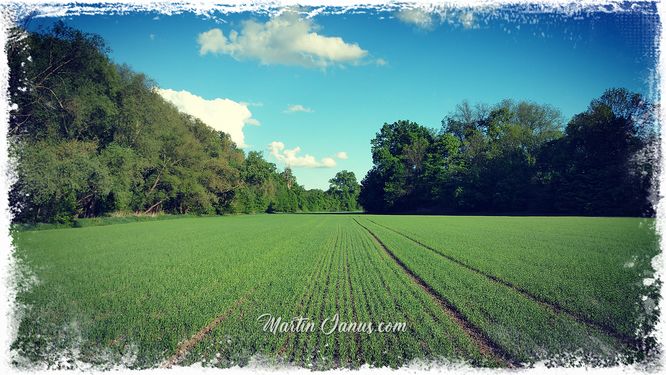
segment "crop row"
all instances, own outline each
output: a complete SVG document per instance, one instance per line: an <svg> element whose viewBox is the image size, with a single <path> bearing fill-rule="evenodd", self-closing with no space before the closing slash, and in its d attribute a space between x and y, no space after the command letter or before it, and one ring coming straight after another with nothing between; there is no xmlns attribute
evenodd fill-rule
<svg viewBox="0 0 666 375"><path fill-rule="evenodd" d="M632 221L603 219L586 221L578 218L531 220L516 218L439 218L330 215L268 215L260 216L198 218L69 229L22 232L15 233L16 256L38 282L18 294L22 318L13 348L25 359L52 367L74 367L74 362L61 362L63 357L108 366L122 362L141 369L166 363L184 365L200 362L205 365L223 367L243 365L253 360L290 364L317 369L368 365L397 367L416 359L468 361L477 365L503 365L483 347L488 344L517 362L531 362L542 359L567 361L572 355L592 362L611 363L626 351L625 345L601 330L531 300L507 285L492 280L473 269L502 278L548 301L554 301L594 320L605 313L609 324L620 332L633 326L632 299L642 292L637 277L649 271L643 259L651 255L649 228L630 229ZM334 332L328 335L320 329L323 321L337 316L340 322L378 324L382 322L406 323L403 332ZM265 313L288 322L295 317L306 317L315 327L310 331L264 332ZM626 314L625 323L617 322L623 310Z"/></svg>
<svg viewBox="0 0 666 375"><path fill-rule="evenodd" d="M579 218L457 217L398 217L377 216L369 218L378 224L388 226L470 266L501 279L550 303L558 305L623 336L634 336L641 322L645 322L650 311L644 309L640 299L652 294L650 288L643 285L642 279L652 276L650 261L658 251L654 220L625 218Z"/></svg>
<svg viewBox="0 0 666 375"><path fill-rule="evenodd" d="M234 316L204 339L183 364L200 363L223 367L246 363L258 354L269 362L286 362L310 368L325 369L333 367L357 367L363 364L397 367L414 359L465 360L480 364L489 363L465 332L450 319L418 286L414 285L349 217L328 219L327 229L314 233L305 246L291 250L302 255L294 259L273 258L271 267L289 269L282 275L274 279L270 287L262 287L255 292L252 303L246 303ZM305 332L264 332L256 318L265 314L289 320L294 317L305 317L314 323L315 329ZM323 332L320 324L326 319L334 319L336 313L340 322L372 323L374 332L340 332L326 333L333 327L330 323ZM405 331L380 333L376 331L380 322L405 322ZM304 279L301 275L303 269L311 270ZM314 259L311 265L303 263L302 259ZM296 298L284 298L291 295Z"/></svg>
<svg viewBox="0 0 666 375"><path fill-rule="evenodd" d="M566 315L557 313L526 298L514 290L503 285L490 281L485 277L434 253L392 231L367 220L362 220L363 225L367 226L382 242L409 270L417 275L440 296L452 304L473 324L486 334L490 340L509 354L515 361L531 363L538 360L569 361L571 355L580 356L593 363L613 363L624 350L624 345L603 332L576 321Z"/></svg>
<svg viewBox="0 0 666 375"><path fill-rule="evenodd" d="M17 338L12 346L21 357L53 367L68 367L70 363L61 363L60 357L74 357L85 362L112 363L124 361L123 357L135 357L131 364L136 367L151 367L173 354L180 343L189 338L252 289L271 284L273 279L280 277L281 270L272 267L274 259L304 256L289 250L305 240L293 234L324 227L326 223L299 218L286 222L287 230L264 217L187 219L72 229L61 229L18 233L15 237L16 257L33 272L37 283L17 296L18 302L30 307L23 310ZM314 270L314 263L305 263L303 270Z"/></svg>

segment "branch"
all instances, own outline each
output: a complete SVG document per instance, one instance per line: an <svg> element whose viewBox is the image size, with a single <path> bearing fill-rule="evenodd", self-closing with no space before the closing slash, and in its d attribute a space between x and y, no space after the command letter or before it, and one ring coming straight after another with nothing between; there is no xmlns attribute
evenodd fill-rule
<svg viewBox="0 0 666 375"><path fill-rule="evenodd" d="M36 85L35 88L42 88L50 91L57 101L60 107L60 108L64 110L64 106L62 104L60 100L56 94L51 88L44 86L40 85Z"/></svg>
<svg viewBox="0 0 666 375"><path fill-rule="evenodd" d="M161 204L164 200L165 199L163 199L159 201L147 209L144 213L145 214L149 213L151 211L156 207Z"/></svg>
<svg viewBox="0 0 666 375"><path fill-rule="evenodd" d="M160 180L161 175L164 169L163 167L158 174L156 179L154 183L150 189L149 190L147 194L149 194L153 192L157 185Z"/></svg>
<svg viewBox="0 0 666 375"><path fill-rule="evenodd" d="M41 85L49 76L56 72L66 64L72 61L74 59L72 58L69 59L63 62L56 67L52 69L49 73L44 76L37 85ZM51 67L50 65L46 70L34 77L33 79L35 79L41 75L42 74L48 71Z"/></svg>

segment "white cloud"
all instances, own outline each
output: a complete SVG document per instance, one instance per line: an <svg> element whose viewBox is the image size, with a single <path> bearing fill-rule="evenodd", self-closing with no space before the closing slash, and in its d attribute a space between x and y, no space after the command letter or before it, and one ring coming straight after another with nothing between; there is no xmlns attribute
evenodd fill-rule
<svg viewBox="0 0 666 375"><path fill-rule="evenodd" d="M150 40L154 40L156 36L156 35L151 33L150 35L149 33L149 36Z"/></svg>
<svg viewBox="0 0 666 375"><path fill-rule="evenodd" d="M474 13L470 12L465 12L460 15L459 20L462 25L465 29L469 29L478 27L475 21Z"/></svg>
<svg viewBox="0 0 666 375"><path fill-rule="evenodd" d="M429 10L418 8L403 9L395 13L396 18L404 23L415 26L423 30L430 31L442 23L447 23L456 26L461 26L466 29L475 29L479 27L473 10L460 9L446 10L448 9L434 8Z"/></svg>
<svg viewBox="0 0 666 375"><path fill-rule="evenodd" d="M296 104L294 105L289 105L286 110L282 111L285 113L290 113L301 112L310 113L315 112L310 108L304 107L304 106L300 104Z"/></svg>
<svg viewBox="0 0 666 375"><path fill-rule="evenodd" d="M241 104L250 107L263 107L263 103L261 102L238 102Z"/></svg>
<svg viewBox="0 0 666 375"><path fill-rule="evenodd" d="M339 159L343 160L347 160L348 159L348 155L347 152L341 151L337 153L336 152L336 157Z"/></svg>
<svg viewBox="0 0 666 375"><path fill-rule="evenodd" d="M298 167L311 168L332 168L336 166L336 161L330 157L325 157L320 160L318 160L313 156L306 154L302 156L297 155L302 150L298 146L292 149L287 149L283 142L273 141L268 146L270 153L275 159L292 168Z"/></svg>
<svg viewBox="0 0 666 375"><path fill-rule="evenodd" d="M254 59L265 65L273 64L294 65L316 68L323 68L337 64L348 64L357 63L369 53L354 43L348 43L339 37L324 36L318 33L319 27L310 19L302 19L294 12L285 12L264 23L248 20L243 22L240 31L232 30L227 37L218 27L199 34L198 39L201 55L210 54L227 54L237 60Z"/></svg>
<svg viewBox="0 0 666 375"><path fill-rule="evenodd" d="M431 30L434 26L434 21L432 15L428 12L421 8L413 8L411 9L402 9L396 13L396 17L401 21L405 23L413 25L417 27L426 30Z"/></svg>
<svg viewBox="0 0 666 375"><path fill-rule="evenodd" d="M260 125L256 119L252 118L252 114L246 105L229 99L216 98L211 100L208 100L184 90L180 91L159 88L155 90L166 100L171 103L180 111L200 119L202 121L214 129L228 134L238 147L245 147L243 128L246 125Z"/></svg>
<svg viewBox="0 0 666 375"><path fill-rule="evenodd" d="M247 125L260 126L260 122L257 120L253 118L250 118L245 121L246 126Z"/></svg>
<svg viewBox="0 0 666 375"><path fill-rule="evenodd" d="M329 157L325 157L321 159L322 165L322 167L328 168L332 168L336 166L336 162L333 158Z"/></svg>

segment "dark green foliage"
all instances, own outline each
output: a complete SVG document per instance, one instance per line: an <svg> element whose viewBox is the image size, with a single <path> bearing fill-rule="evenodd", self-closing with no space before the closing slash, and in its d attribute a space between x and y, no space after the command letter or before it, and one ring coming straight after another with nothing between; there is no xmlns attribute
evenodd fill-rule
<svg viewBox="0 0 666 375"><path fill-rule="evenodd" d="M360 190L360 186L357 181L356 177L354 173L346 170L344 170L337 173L334 178L329 180L330 186L328 193L340 204L338 208L339 211L352 211L359 210L358 202L358 198Z"/></svg>
<svg viewBox="0 0 666 375"><path fill-rule="evenodd" d="M423 197L423 187L422 180L428 161L428 157L434 152L436 135L431 130L409 121L401 121L391 124L385 124L372 142L372 155L375 166L364 180L364 186L371 187L360 196L361 204L367 209L373 211L378 205L384 205L386 210L407 210L412 205ZM382 198L382 203L378 202L378 193Z"/></svg>
<svg viewBox="0 0 666 375"><path fill-rule="evenodd" d="M200 214L358 210L360 205L373 212L513 213L607 215L654 215L649 198L656 170L658 136L653 106L638 95L623 89L611 89L590 104L589 110L574 117L565 128L561 114L550 106L506 100L492 107L463 103L443 121L440 133L407 120L384 125L372 142L373 167L364 178L361 190L352 172L341 171L331 181L328 191L303 189L288 167L281 173L258 152L245 153L236 147L228 135L214 130L197 119L179 112L156 93L154 83L144 76L110 62L103 39L57 24L46 33L26 33L18 29L12 30L7 48L10 70L10 99L17 105L10 117L11 156L17 161L18 180L9 194L17 222L70 222L78 218L99 216L114 212Z"/></svg>
<svg viewBox="0 0 666 375"><path fill-rule="evenodd" d="M541 186L550 189L550 194L561 198L555 201L544 202L550 210L558 212L613 216L620 215L631 215L636 216L654 213L648 198L657 161L656 152L658 143L653 108L638 95L619 89L613 89L605 92L602 97L592 102L586 112L576 115L567 126L564 137L548 145L541 166L542 176L547 179Z"/></svg>
<svg viewBox="0 0 666 375"><path fill-rule="evenodd" d="M442 121L442 130L437 134L425 127L407 121L385 124L372 142L373 167L364 178L359 202L369 211L383 212L510 213L633 216L654 215L649 198L657 161L656 148L658 137L654 120L654 107L637 94L621 89L611 89L592 102L588 110L574 117L564 129L561 114L553 107L526 102L514 102L506 100L493 107L479 105L473 108L466 101Z"/></svg>
<svg viewBox="0 0 666 375"><path fill-rule="evenodd" d="M306 190L299 186L289 168L280 173L275 165L264 160L260 152L249 152L247 156L233 143L227 134L214 130L199 120L179 112L156 93L154 83L144 76L110 61L103 40L97 36L83 33L59 23L46 33L27 33L19 29L12 30L12 38L7 47L10 69L10 98L18 107L11 112L10 133L12 140L10 152L17 162L18 180L9 193L16 221L25 223L46 222L70 223L81 217L94 217L114 212L192 214L321 211L357 208L348 195Z"/></svg>

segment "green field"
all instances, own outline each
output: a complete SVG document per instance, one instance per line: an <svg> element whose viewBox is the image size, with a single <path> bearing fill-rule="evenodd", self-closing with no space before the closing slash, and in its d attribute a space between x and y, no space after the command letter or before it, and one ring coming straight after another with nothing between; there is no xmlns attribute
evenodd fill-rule
<svg viewBox="0 0 666 375"><path fill-rule="evenodd" d="M288 363L309 368L356 367L363 365L398 367L416 359L467 362L475 366L519 366L543 360L556 364L612 365L618 361L639 360L652 351L644 333L654 319L655 284L646 287L642 279L653 276L650 261L659 251L654 219L608 218L392 216L297 214L192 218L73 228L14 232L16 260L23 276L18 293L20 327L13 348L20 365L40 363L54 368L76 366L69 358L106 367L121 363L136 368L202 363L207 366L229 367L259 360L272 364ZM402 330L383 332L325 332L319 329L321 321L337 314L341 322L405 323ZM287 319L302 316L314 322L317 328L306 332L264 332L261 314Z"/></svg>

